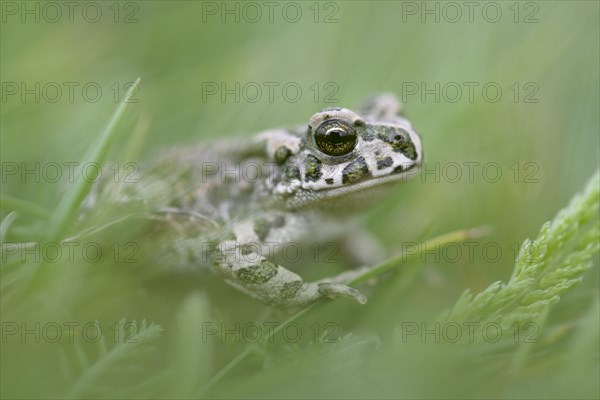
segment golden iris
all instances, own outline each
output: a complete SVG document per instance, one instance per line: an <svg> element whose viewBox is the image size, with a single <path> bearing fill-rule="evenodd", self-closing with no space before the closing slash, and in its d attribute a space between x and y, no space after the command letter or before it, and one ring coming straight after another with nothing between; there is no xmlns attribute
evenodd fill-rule
<svg viewBox="0 0 600 400"><path fill-rule="evenodd" d="M356 131L351 125L344 121L340 120L329 120L322 123L316 130L314 136L315 142L318 148L324 153L331 156L341 156L350 153L356 145L357 141L357 135Z"/></svg>

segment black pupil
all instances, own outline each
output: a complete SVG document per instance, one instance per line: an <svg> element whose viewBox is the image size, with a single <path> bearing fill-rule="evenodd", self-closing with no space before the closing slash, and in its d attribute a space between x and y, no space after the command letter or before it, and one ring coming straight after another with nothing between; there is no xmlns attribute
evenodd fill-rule
<svg viewBox="0 0 600 400"><path fill-rule="evenodd" d="M354 128L345 122L332 120L322 123L317 129L315 133L315 141L319 149L327 155L336 156L344 155L350 153L354 148L356 144L357 138Z"/></svg>
<svg viewBox="0 0 600 400"><path fill-rule="evenodd" d="M344 136L346 136L346 132L340 129L332 129L327 132L328 137L329 135L329 140L333 143L342 143L345 141Z"/></svg>

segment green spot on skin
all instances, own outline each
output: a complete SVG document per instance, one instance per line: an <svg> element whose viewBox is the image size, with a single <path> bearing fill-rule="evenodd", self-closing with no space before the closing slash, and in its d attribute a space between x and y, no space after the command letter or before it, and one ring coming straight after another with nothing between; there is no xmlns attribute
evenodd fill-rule
<svg viewBox="0 0 600 400"><path fill-rule="evenodd" d="M252 266L240 269L238 272L238 276L241 281L254 284L263 283L268 281L277 274L278 266L274 263L267 260L263 260L257 265Z"/></svg>
<svg viewBox="0 0 600 400"><path fill-rule="evenodd" d="M393 165L393 160L392 158L388 156L389 157L378 157L377 160L377 169L381 170L382 169L390 167Z"/></svg>
<svg viewBox="0 0 600 400"><path fill-rule="evenodd" d="M282 215L277 215L274 219L272 223L272 227L279 228L285 225L285 217Z"/></svg>
<svg viewBox="0 0 600 400"><path fill-rule="evenodd" d="M270 223L267 219L263 218L256 218L254 221L254 230L256 234L261 241L264 241L268 235L269 232L271 227Z"/></svg>
<svg viewBox="0 0 600 400"><path fill-rule="evenodd" d="M322 162L312 155L307 155L305 162L305 179L308 181L317 181L321 178L322 174L321 169Z"/></svg>
<svg viewBox="0 0 600 400"><path fill-rule="evenodd" d="M282 298L284 298L288 299L296 295L297 291L298 292L302 285L302 281L293 281L291 282L286 282L280 292Z"/></svg>
<svg viewBox="0 0 600 400"><path fill-rule="evenodd" d="M246 255L248 255L254 253L257 249L254 244L243 244L240 248L241 254L245 256Z"/></svg>
<svg viewBox="0 0 600 400"><path fill-rule="evenodd" d="M401 165L399 165L395 167L392 172L394 174L402 173L404 170L403 166Z"/></svg>
<svg viewBox="0 0 600 400"><path fill-rule="evenodd" d="M395 152L399 152L405 155L408 159L415 160L417 157L416 150L413 143L410 139L409 134L404 129L391 127L379 132L379 138L390 145Z"/></svg>
<svg viewBox="0 0 600 400"><path fill-rule="evenodd" d="M287 147L282 145L275 150L274 157L276 163L280 165L284 163L290 156L292 154L290 149Z"/></svg>
<svg viewBox="0 0 600 400"><path fill-rule="evenodd" d="M343 169L342 174L342 183L354 183L359 181L371 175L365 160L363 157L359 157L353 162L349 164Z"/></svg>
<svg viewBox="0 0 600 400"><path fill-rule="evenodd" d="M294 164L287 166L285 169L285 176L288 181L295 180L299 180L300 178L300 169L295 165Z"/></svg>
<svg viewBox="0 0 600 400"><path fill-rule="evenodd" d="M362 137L364 141L371 141L375 139L378 136L379 130L377 126L369 125L363 134Z"/></svg>

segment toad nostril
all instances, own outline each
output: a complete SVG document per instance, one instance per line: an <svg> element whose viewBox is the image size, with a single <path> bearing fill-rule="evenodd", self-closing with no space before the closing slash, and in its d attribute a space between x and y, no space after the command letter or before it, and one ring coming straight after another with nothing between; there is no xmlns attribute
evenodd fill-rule
<svg viewBox="0 0 600 400"><path fill-rule="evenodd" d="M391 132L389 135L389 139L388 139L390 143L398 143L404 141L404 137L401 133L395 132Z"/></svg>

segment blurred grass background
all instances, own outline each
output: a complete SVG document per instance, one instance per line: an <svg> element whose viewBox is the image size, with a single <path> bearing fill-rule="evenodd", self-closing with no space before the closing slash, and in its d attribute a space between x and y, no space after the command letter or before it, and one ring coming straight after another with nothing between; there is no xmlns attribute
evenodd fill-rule
<svg viewBox="0 0 600 400"><path fill-rule="evenodd" d="M584 183L598 166L599 130L599 3L592 1L537 2L536 23L521 22L531 11L526 2L517 3L519 22L514 22L513 2L500 2L503 17L496 23L486 22L477 7L472 24L465 13L457 23L405 15L403 2L344 1L318 4L321 19L333 9L337 23L314 23L313 2L298 2L304 14L298 23L287 23L276 10L274 22L220 21L219 16L204 16L202 1L99 2L104 15L97 24L84 21L76 10L75 20L53 23L4 14L1 29L1 156L3 162L58 163L81 160L116 107L113 86L116 81L121 100L127 83L142 77L142 86L129 107L111 157L117 161L135 129L143 131L143 147L132 161L142 162L168 146L232 137L248 137L263 129L304 122L312 113L324 107L325 83L335 82L337 105L353 108L369 94L388 90L401 96L407 82L421 84L478 82L473 103L465 91L458 102L406 94L406 114L422 136L429 168L455 162L463 166L463 177L455 183L429 175L402 186L366 215L365 222L391 255L402 249L402 243L418 241L456 229L490 224L494 231L480 243L499 243L503 254L492 262L476 250L473 261L464 255L457 263L429 256L411 279L399 274L367 290L371 301L363 308L342 299L324 307L304 321L304 328L333 322L341 335L352 334L342 344L278 341L238 366L208 393L215 397L524 397L565 396L578 387L580 397L598 397L598 381L559 383L544 371L533 371L510 383L482 379L483 370L464 377L459 351L406 349L399 359L385 354L400 321L424 321L452 306L464 288L480 291L494 281L509 278L518 245L552 217ZM205 321L249 322L282 316L265 316L265 308L212 278L168 278L149 272L142 262L133 266L104 260L91 265L53 264L32 292L25 289L29 264L5 265L2 288L2 321L58 321L100 321L107 331L123 318L159 324L163 330L152 351L127 360L133 365L90 379L95 384L76 393L57 363L75 364L74 381L95 365L96 346L84 341L81 352L63 338L60 343L2 340L2 397L97 397L188 396L247 346L243 341L197 341ZM230 88L237 82L298 82L304 93L298 102L285 101L277 88L273 103L264 94L258 102L220 100L218 95L203 100L203 82L225 82ZM558 327L592 314L588 309L598 302L598 268L593 269L583 284L562 301L553 314ZM2 193L53 210L65 185L3 177ZM55 103L7 94L5 83L78 82L73 103L64 96ZM14 241L32 241L49 228L39 219L23 216L15 222ZM468 180L463 162L498 163L504 175L495 183L487 182L476 167L473 183ZM97 103L83 100L80 89L86 82L97 82L104 92ZM504 90L498 103L485 102L480 87L489 82L496 82ZM110 233L124 243L135 238L137 226ZM537 86L536 103L524 103L528 81ZM526 163L535 163L535 182L525 183ZM309 88L316 82L322 91L316 102ZM521 91L517 103L510 88L516 81ZM519 164L520 178L514 183L514 164ZM131 11L136 23L122 23ZM115 3L120 11L117 24L113 20ZM11 210L2 208L2 219ZM83 353L88 361L76 360Z"/></svg>

